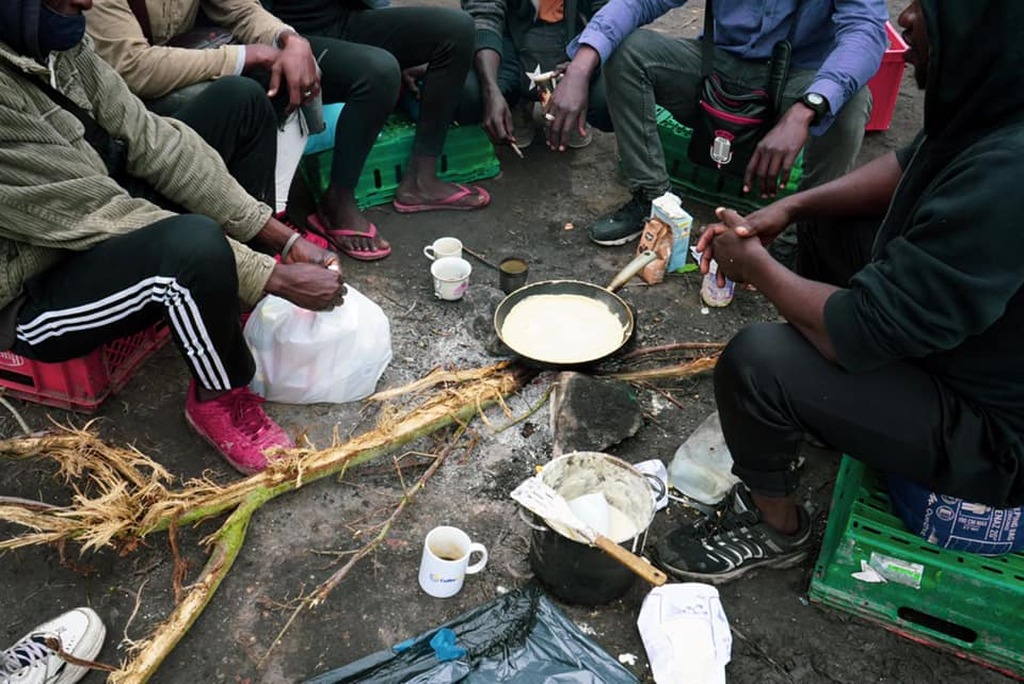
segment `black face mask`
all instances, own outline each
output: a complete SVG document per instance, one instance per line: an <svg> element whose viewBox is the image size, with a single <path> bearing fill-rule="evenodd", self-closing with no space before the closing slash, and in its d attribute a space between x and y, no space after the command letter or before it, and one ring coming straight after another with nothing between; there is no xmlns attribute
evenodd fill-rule
<svg viewBox="0 0 1024 684"><path fill-rule="evenodd" d="M86 21L84 15L80 12L74 15L63 15L43 3L39 18L38 45L40 54L44 56L54 51L63 51L73 48L81 42L85 34L86 28Z"/></svg>

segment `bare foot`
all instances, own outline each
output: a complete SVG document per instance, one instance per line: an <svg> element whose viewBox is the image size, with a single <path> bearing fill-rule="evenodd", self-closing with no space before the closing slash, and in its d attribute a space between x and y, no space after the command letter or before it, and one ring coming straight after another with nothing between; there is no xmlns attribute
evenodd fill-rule
<svg viewBox="0 0 1024 684"><path fill-rule="evenodd" d="M351 256L362 254L390 253L390 244L379 233L376 228L359 210L351 190L336 190L332 187L325 196L317 212L320 232L338 250Z"/></svg>

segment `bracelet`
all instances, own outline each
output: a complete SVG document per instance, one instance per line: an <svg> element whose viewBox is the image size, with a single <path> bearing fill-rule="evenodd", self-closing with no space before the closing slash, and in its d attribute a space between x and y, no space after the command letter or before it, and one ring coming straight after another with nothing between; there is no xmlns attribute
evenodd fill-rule
<svg viewBox="0 0 1024 684"><path fill-rule="evenodd" d="M289 237L280 253L281 262L283 263L287 258L293 246L301 237L300 233L296 232Z"/></svg>

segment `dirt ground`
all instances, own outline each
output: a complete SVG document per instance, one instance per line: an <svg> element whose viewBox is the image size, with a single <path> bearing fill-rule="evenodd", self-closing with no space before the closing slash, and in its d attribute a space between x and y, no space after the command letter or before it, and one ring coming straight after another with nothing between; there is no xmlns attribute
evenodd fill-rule
<svg viewBox="0 0 1024 684"><path fill-rule="evenodd" d="M402 491L389 457L349 472L342 480L323 480L267 504L253 518L243 553L207 609L152 680L158 683L211 682L296 682L419 634L528 580L528 530L506 493L551 455L551 431L546 407L515 427L496 434L478 419L470 427L480 438L474 450L451 458L403 514L380 549L362 561L321 607L301 615L275 643L290 614L285 605L329 576L339 564L340 553L360 547L364 536L394 508ZM379 303L391 319L394 358L379 387L405 384L436 366L467 368L491 363L477 330L497 294L495 273L475 262L470 293L462 303L443 303L433 298L422 246L449 234L492 259L518 254L529 260L531 281L564 276L604 282L628 260L634 247L600 248L587 241L584 226L628 196L618 176L614 136L597 134L591 147L561 157L534 144L522 161L501 149L502 175L484 183L495 199L486 212L401 216L385 207L371 213L395 247L391 257L379 263L344 262L350 283ZM1002 682L1005 678L973 664L898 637L874 625L806 602L812 559L794 570L761 572L721 588L722 600L736 635L728 679L735 683L894 682ZM31 548L0 555L0 644L11 643L36 624L75 605L92 605L108 624L108 638L99 660L116 663L125 658L128 643L147 634L172 608L170 551L161 533L126 558L109 551L81 556L70 546L65 565L55 548ZM135 445L184 479L208 473L223 483L237 478L185 424L181 412L187 371L170 347L147 363L123 392L103 405L97 427L112 442ZM745 324L775 316L758 294L740 291L731 307L703 314L698 296L699 276L690 273L653 288L631 283L623 293L639 312L639 345L677 341L727 340ZM680 407L654 392L640 391L646 422L640 433L609 451L633 463L656 457L668 462L679 444L713 408L711 381L705 377L667 387ZM459 525L491 550L487 569L468 579L461 595L443 601L425 596L415 582L422 542L427 530L439 524ZM573 620L614 656L636 656L630 668L642 681L653 681L634 623L646 589L639 582L621 599L599 608L564 607ZM343 436L373 427L358 405L272 406L268 410L295 434L304 430L315 444L326 445L336 427ZM920 123L923 101L907 70L891 130L866 136L862 161L909 140ZM6 464L0 470L0 493L61 502L68 495L40 465ZM822 514L828 507L837 463L808 462L801 494ZM693 35L699 24L699 3L667 14L656 27L677 35ZM513 415L525 414L542 396L553 376L544 374L508 403ZM48 417L81 426L85 417L16 403L33 427L47 426ZM194 577L204 558L196 542L217 527L209 523L181 535ZM667 529L685 513L674 505L659 515L653 532ZM451 436L446 432L411 445L416 451L435 452ZM493 410L487 414L497 427L510 419ZM13 435L14 424L4 415L0 434ZM705 219L709 209L689 202L690 211ZM93 672L85 682L100 682L103 675ZM902 3L889 2L894 18Z"/></svg>

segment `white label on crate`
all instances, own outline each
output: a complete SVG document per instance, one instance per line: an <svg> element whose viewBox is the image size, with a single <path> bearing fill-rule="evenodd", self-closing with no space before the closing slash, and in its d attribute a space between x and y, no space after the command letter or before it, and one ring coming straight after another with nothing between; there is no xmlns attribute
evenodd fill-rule
<svg viewBox="0 0 1024 684"><path fill-rule="evenodd" d="M3 351L5 352L0 352L0 365L15 368L25 365L27 359L11 352Z"/></svg>
<svg viewBox="0 0 1024 684"><path fill-rule="evenodd" d="M887 581L911 587L915 589L920 589L925 569L924 565L903 560L877 553L872 551L868 565Z"/></svg>

